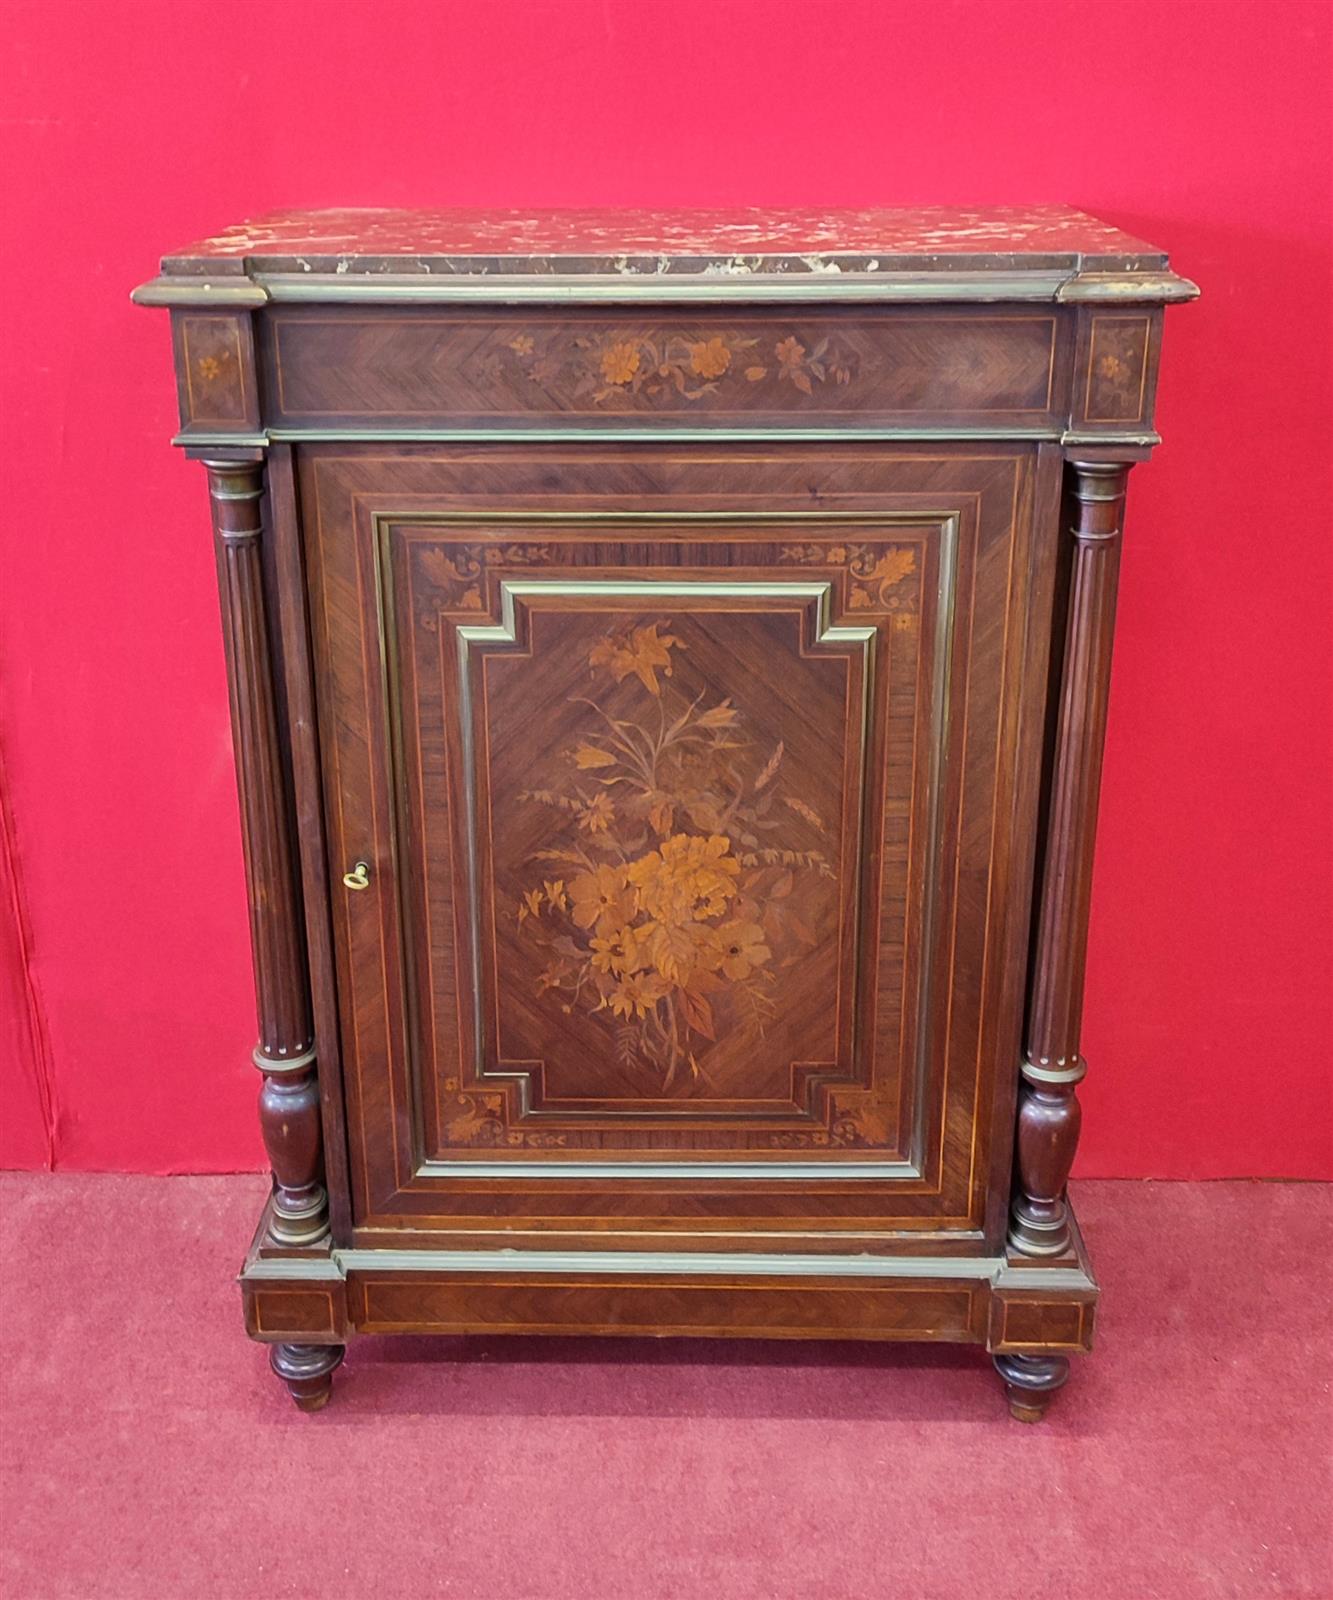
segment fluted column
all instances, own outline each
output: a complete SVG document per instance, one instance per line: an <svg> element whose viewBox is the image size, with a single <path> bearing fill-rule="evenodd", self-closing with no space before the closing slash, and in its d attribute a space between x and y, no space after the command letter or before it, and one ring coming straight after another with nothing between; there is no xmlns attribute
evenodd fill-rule
<svg viewBox="0 0 1333 1600"><path fill-rule="evenodd" d="M1035 959L1017 1127L1017 1181L1010 1236L1012 1248L1029 1255L1059 1254L1070 1246L1065 1189L1078 1142L1081 1113L1075 1087L1087 1070L1079 1050L1093 856L1106 720L1123 508L1128 466L1076 460L1071 463L1076 546L1071 577L1055 754L1052 774Z"/></svg>
<svg viewBox="0 0 1333 1600"><path fill-rule="evenodd" d="M206 459L215 536L250 913L259 1034L253 1060L265 1077L260 1096L260 1122L275 1181L269 1235L279 1245L310 1245L328 1234L327 1200L322 1183L320 1113L308 971L297 869L290 830L265 603L261 555L263 476L262 464Z"/></svg>

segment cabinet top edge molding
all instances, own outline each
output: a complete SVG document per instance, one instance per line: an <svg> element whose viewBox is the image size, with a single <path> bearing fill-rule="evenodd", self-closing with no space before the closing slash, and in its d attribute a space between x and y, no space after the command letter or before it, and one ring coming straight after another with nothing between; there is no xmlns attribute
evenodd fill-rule
<svg viewBox="0 0 1333 1600"><path fill-rule="evenodd" d="M808 211L753 209L656 213L639 210L335 210L281 212L240 224L162 257L160 275L135 291L136 302L149 305L261 306L271 301L413 303L456 300L508 303L772 300L860 301L1092 301L1158 304L1195 298L1197 286L1170 270L1165 252L1099 220L1062 206Z"/></svg>

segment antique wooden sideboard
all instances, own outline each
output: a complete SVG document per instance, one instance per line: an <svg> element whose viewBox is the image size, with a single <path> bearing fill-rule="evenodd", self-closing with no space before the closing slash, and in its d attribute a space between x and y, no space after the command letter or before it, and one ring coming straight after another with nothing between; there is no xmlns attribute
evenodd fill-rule
<svg viewBox="0 0 1333 1600"><path fill-rule="evenodd" d="M173 254L135 299L171 310L183 449L204 465L211 494L249 890L259 1017L260 1113L274 1184L241 1274L247 1326L302 1409L323 1405L350 1333L520 1331L969 1341L992 1353L1016 1417L1036 1420L1092 1338L1097 1288L1064 1190L1078 1135L1081 995L1122 515L1129 467L1150 455L1163 307L1197 293L1154 248L1076 212L1029 210L700 215L332 212L274 216Z"/></svg>

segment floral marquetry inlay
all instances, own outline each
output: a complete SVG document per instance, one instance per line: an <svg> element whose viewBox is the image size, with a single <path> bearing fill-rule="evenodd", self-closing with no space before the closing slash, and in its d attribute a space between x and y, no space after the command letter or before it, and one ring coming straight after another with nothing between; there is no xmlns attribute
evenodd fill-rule
<svg viewBox="0 0 1333 1600"><path fill-rule="evenodd" d="M875 545L861 543L829 545L810 543L783 546L779 553L780 562L820 567L845 567L848 576L847 605L849 611L888 611L906 618L914 612L916 604L916 587L905 582L917 569L916 551L910 547Z"/></svg>
<svg viewBox="0 0 1333 1600"><path fill-rule="evenodd" d="M1148 317L1099 315L1092 319L1089 339L1088 380L1085 398L1085 419L1090 422L1131 422L1139 419L1143 413L1150 324Z"/></svg>
<svg viewBox="0 0 1333 1600"><path fill-rule="evenodd" d="M523 792L518 799L551 811L550 844L533 853L531 881L513 911L542 956L538 993L567 1014L578 1008L600 1019L618 1061L653 1074L664 1092L681 1079L710 1079L715 1045L731 1036L758 1042L774 1015L781 972L817 943L834 897L828 821L785 785L783 741L761 750L746 734L744 713L727 696L676 691L671 681L685 644L668 619L653 619L609 633L588 652L593 692L579 700L589 714L548 785ZM597 693L598 680L637 689L633 715L611 715Z"/></svg>
<svg viewBox="0 0 1333 1600"><path fill-rule="evenodd" d="M437 627L437 614L440 609L450 612L481 612L484 606L483 592L488 566L510 569L543 566L551 561L550 545L523 543L490 546L480 545L427 546L419 554L420 567L432 586L419 605L421 624L432 631Z"/></svg>
<svg viewBox="0 0 1333 1600"><path fill-rule="evenodd" d="M446 1078L443 1085L447 1095L446 1111L451 1144L465 1146L488 1146L505 1145L535 1149L559 1149L566 1145L567 1137L561 1133L506 1128L504 1096L497 1092L460 1092L457 1078Z"/></svg>
<svg viewBox="0 0 1333 1600"><path fill-rule="evenodd" d="M804 341L793 331L776 338L750 337L731 332L693 334L688 332L618 333L595 339L561 330L548 335L518 334L506 345L519 369L531 383L600 405L623 403L640 396L647 400L678 398L696 402L725 390L766 385L788 386L810 396L818 385L844 386L853 382L858 370L857 356L837 339L826 335Z"/></svg>

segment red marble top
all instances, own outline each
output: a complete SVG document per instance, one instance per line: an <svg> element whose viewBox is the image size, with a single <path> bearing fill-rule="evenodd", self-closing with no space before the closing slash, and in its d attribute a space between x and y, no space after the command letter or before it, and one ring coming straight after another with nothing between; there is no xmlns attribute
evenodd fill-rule
<svg viewBox="0 0 1333 1600"><path fill-rule="evenodd" d="M879 272L891 270L1054 268L1150 270L1166 265L1163 252L1094 218L1059 205L1023 207L944 208L929 207L821 212L759 209L693 212L349 209L278 213L237 225L163 258L163 274L215 277L257 272L336 273L478 273L646 274L668 272Z"/></svg>

